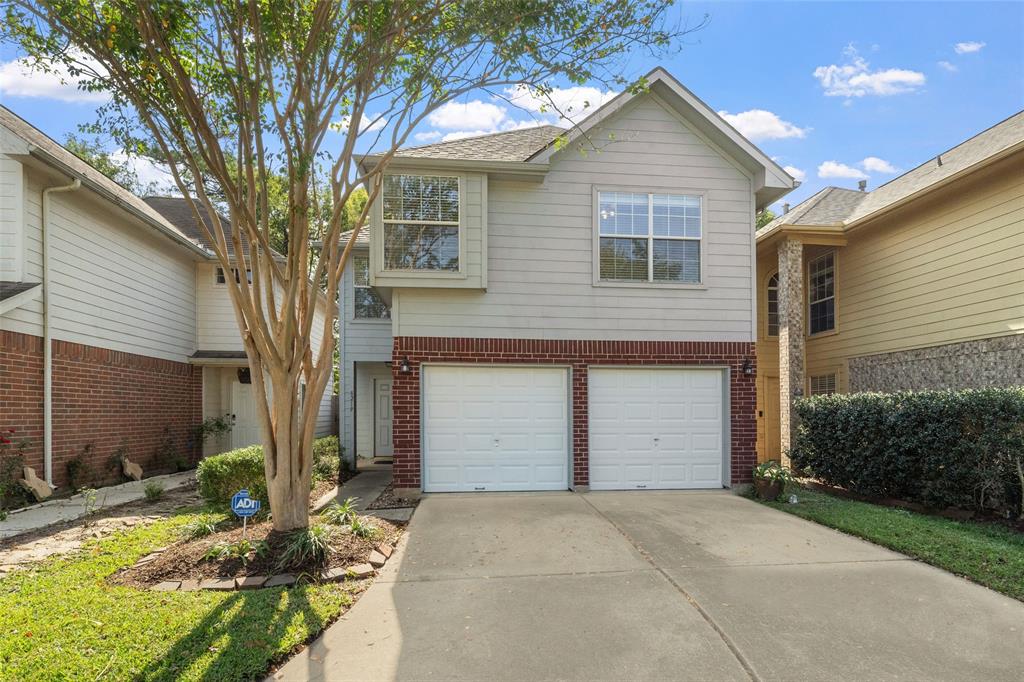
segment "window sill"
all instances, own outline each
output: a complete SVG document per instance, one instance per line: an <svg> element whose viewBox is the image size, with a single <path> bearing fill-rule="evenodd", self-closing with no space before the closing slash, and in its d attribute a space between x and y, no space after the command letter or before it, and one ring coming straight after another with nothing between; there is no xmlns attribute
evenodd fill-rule
<svg viewBox="0 0 1024 682"><path fill-rule="evenodd" d="M597 281L592 283L592 287L609 288L624 288L657 289L708 290L707 284L696 284L674 283L666 282L662 283L656 282Z"/></svg>
<svg viewBox="0 0 1024 682"><path fill-rule="evenodd" d="M374 273L374 280L379 279L388 279L392 278L401 279L414 279L431 278L454 279L467 279L467 274L460 271L456 272L437 270L383 270L378 272ZM373 281L370 286L374 286Z"/></svg>
<svg viewBox="0 0 1024 682"><path fill-rule="evenodd" d="M393 323L391 318L354 318L347 320L352 323L381 325L386 324L390 326Z"/></svg>
<svg viewBox="0 0 1024 682"><path fill-rule="evenodd" d="M808 340L826 337L833 336L839 333L839 331L837 328L831 330L819 332L811 334L808 334L804 337Z"/></svg>

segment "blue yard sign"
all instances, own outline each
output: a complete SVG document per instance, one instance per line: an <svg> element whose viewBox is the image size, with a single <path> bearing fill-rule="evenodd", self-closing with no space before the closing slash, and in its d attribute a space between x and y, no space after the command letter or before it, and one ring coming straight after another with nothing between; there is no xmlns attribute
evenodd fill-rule
<svg viewBox="0 0 1024 682"><path fill-rule="evenodd" d="M260 509L261 503L259 499L250 497L249 490L242 489L231 497L231 510L238 516L244 518L254 516Z"/></svg>

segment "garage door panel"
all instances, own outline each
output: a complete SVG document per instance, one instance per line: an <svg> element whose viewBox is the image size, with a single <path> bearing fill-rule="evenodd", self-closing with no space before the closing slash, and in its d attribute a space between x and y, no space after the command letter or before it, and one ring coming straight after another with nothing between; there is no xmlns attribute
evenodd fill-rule
<svg viewBox="0 0 1024 682"><path fill-rule="evenodd" d="M423 369L424 459L424 489L430 492L493 490L555 490L568 488L568 391L567 370L560 368L534 368L499 366L429 367Z"/></svg>
<svg viewBox="0 0 1024 682"><path fill-rule="evenodd" d="M590 486L594 489L671 488L705 488L722 486L723 371L715 369L681 368L649 368L631 369L591 368L588 377L590 393Z"/></svg>

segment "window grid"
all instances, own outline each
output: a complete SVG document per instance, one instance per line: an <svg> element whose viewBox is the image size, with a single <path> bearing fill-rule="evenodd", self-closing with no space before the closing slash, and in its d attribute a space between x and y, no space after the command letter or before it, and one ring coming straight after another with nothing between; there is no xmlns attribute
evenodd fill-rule
<svg viewBox="0 0 1024 682"><path fill-rule="evenodd" d="M837 376L835 372L828 374L811 376L809 380L809 396L822 395L827 395L837 393Z"/></svg>
<svg viewBox="0 0 1024 682"><path fill-rule="evenodd" d="M224 269L218 266L215 270L215 284L220 285L226 284L226 279ZM239 272L238 268L232 268L232 272L234 273L236 283L240 283ZM252 272L251 268L246 270L248 284L252 284Z"/></svg>
<svg viewBox="0 0 1024 682"><path fill-rule="evenodd" d="M810 335L835 330L835 280L834 253L829 252L811 261L808 267L809 331Z"/></svg>
<svg viewBox="0 0 1024 682"><path fill-rule="evenodd" d="M459 177L453 176L387 175L384 179L382 202L382 217L384 236L384 268L388 270L428 270L457 272L460 267L460 206Z"/></svg>
<svg viewBox="0 0 1024 682"><path fill-rule="evenodd" d="M767 290L767 336L772 337L778 336L779 332L779 319L778 296L779 276L776 272L768 281Z"/></svg>
<svg viewBox="0 0 1024 682"><path fill-rule="evenodd" d="M702 196L676 195L660 193L598 192L599 280L607 281L662 282L692 284L701 284ZM622 244L632 244L633 257L626 256ZM641 273L637 267L645 253L646 257L645 271ZM609 266L614 272L605 274L606 253ZM646 208L646 213L637 212L638 207ZM624 258L624 263L615 263L617 258Z"/></svg>
<svg viewBox="0 0 1024 682"><path fill-rule="evenodd" d="M369 285L369 259L366 255L353 256L354 306L354 318L359 319L390 319L390 309L376 290Z"/></svg>

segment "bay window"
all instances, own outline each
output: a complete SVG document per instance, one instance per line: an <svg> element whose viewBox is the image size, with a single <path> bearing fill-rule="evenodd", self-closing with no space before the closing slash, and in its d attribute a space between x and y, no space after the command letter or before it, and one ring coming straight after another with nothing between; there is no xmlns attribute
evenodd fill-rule
<svg viewBox="0 0 1024 682"><path fill-rule="evenodd" d="M382 201L384 270L416 270L457 272L459 268L459 177L404 175L389 175L384 178Z"/></svg>
<svg viewBox="0 0 1024 682"><path fill-rule="evenodd" d="M657 193L611 192L598 192L599 276L600 281L701 284L702 197L698 196Z"/></svg>

